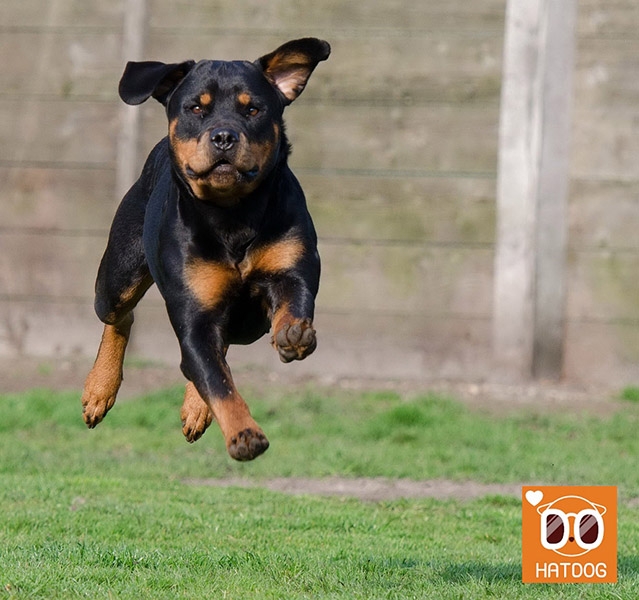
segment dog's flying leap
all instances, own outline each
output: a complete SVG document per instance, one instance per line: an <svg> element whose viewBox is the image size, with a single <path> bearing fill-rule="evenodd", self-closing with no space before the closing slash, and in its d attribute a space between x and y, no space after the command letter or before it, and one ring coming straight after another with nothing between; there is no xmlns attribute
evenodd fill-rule
<svg viewBox="0 0 639 600"><path fill-rule="evenodd" d="M271 330L272 342L284 362L303 359L317 347L313 319L320 272L316 235L301 187L286 163L290 149L284 130L283 109L301 94L316 65L330 56L330 44L312 37L289 42L255 61L189 61L173 64L154 62L127 63L118 91L125 103L137 105L153 97L166 107L169 134L152 149L141 175L123 199L115 215L97 277L95 310L105 327L95 363L87 378L82 399L84 422L93 429L113 405L122 380L122 364L133 321L133 309L153 283L159 287L180 346L182 371L188 380L181 412L184 434L189 441L197 441L215 417L222 431L229 454L237 460L251 460L267 450L269 442L235 387L225 357L229 344L249 344Z"/></svg>

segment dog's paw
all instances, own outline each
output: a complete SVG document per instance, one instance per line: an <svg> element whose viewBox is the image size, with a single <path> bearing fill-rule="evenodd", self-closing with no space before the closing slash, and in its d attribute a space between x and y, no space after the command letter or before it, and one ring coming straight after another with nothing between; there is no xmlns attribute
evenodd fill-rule
<svg viewBox="0 0 639 600"><path fill-rule="evenodd" d="M289 323L284 323L279 330L274 333L273 340L273 344L278 351L282 362L288 363L294 360L301 360L312 353L316 349L317 343L316 336L316 332L313 328L311 320L307 318L295 320Z"/></svg>
<svg viewBox="0 0 639 600"><path fill-rule="evenodd" d="M199 395L192 395L187 387L180 415L182 423L182 431L186 439L190 443L196 442L202 436L213 420L213 413L207 404L203 401Z"/></svg>
<svg viewBox="0 0 639 600"><path fill-rule="evenodd" d="M229 455L236 460L241 461L247 461L252 460L266 451L269 447L269 443L264 433L260 430L255 430L251 428L247 428L230 437L230 442L227 448Z"/></svg>
<svg viewBox="0 0 639 600"><path fill-rule="evenodd" d="M86 425L90 428L94 428L103 420L107 413L114 406L119 385L105 386L96 385L89 377L85 386L82 398L82 409L83 419Z"/></svg>

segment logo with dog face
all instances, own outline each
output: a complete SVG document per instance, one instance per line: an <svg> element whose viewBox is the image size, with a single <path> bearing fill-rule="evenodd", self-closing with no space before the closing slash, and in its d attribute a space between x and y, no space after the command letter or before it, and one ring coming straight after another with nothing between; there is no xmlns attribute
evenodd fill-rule
<svg viewBox="0 0 639 600"><path fill-rule="evenodd" d="M580 496L564 496L552 502L537 507L537 511L541 518L541 534L540 539L542 546L562 556L573 557L581 556L600 546L603 540L605 528L603 519L603 515L608 511L604 505L594 503Z"/></svg>
<svg viewBox="0 0 639 600"><path fill-rule="evenodd" d="M617 506L616 487L594 487L576 486L572 487L546 486L536 488L524 487L522 491L522 573L524 582L566 583L583 582L615 582L617 577L616 510Z"/></svg>

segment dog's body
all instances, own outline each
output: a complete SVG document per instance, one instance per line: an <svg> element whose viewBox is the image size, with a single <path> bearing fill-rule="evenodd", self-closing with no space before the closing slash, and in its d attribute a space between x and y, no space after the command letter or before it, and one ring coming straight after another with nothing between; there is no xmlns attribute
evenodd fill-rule
<svg viewBox="0 0 639 600"><path fill-rule="evenodd" d="M316 236L301 187L287 165L289 150L282 118L283 109L300 94L317 63L328 58L331 49L326 42L310 38L289 42L254 63L209 61L176 63L129 63L120 82L120 97L129 104L139 104L152 96L166 106L170 133L151 151L140 177L123 200L115 216L97 278L95 309L105 328L95 364L87 379L82 400L84 421L94 428L112 407L122 379L122 363L133 320L133 309L152 284L158 285L180 345L183 372L188 381L181 413L185 438L195 442L215 417L223 432L229 454L237 460L251 460L268 449L268 441L235 388L225 357L229 344L250 344L272 329L273 343L284 362L304 358L316 348L316 338L312 323L320 270Z"/></svg>

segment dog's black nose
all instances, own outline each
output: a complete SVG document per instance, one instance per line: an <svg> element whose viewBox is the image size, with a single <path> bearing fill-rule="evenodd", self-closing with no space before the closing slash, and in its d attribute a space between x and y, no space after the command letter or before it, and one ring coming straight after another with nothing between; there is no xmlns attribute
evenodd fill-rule
<svg viewBox="0 0 639 600"><path fill-rule="evenodd" d="M211 140L214 146L221 151L229 151L235 144L239 142L239 134L232 130L223 128L219 128L211 131Z"/></svg>

